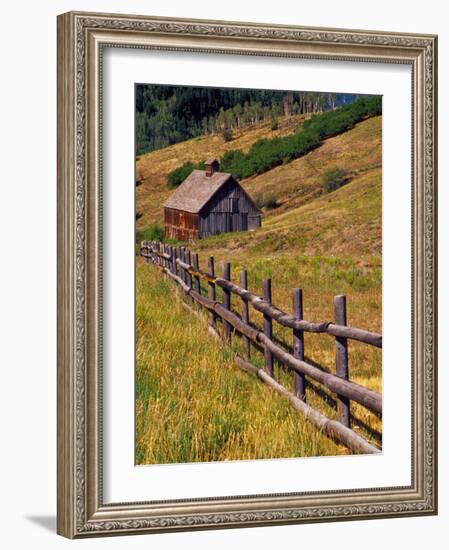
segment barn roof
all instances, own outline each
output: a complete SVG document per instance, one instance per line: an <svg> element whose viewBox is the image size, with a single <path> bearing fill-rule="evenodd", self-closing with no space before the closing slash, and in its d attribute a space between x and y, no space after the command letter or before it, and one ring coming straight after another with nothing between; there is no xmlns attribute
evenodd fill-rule
<svg viewBox="0 0 449 550"><path fill-rule="evenodd" d="M209 176L206 176L206 172L202 170L193 170L192 172L164 203L164 207L182 210L192 213L199 213L200 211L218 190L232 177L230 173L216 172Z"/></svg>

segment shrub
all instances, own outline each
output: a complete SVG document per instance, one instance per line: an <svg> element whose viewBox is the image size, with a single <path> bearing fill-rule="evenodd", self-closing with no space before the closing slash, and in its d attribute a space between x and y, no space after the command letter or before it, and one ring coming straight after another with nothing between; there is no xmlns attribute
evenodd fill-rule
<svg viewBox="0 0 449 550"><path fill-rule="evenodd" d="M278 129L278 121L277 117L272 117L270 121L270 127L272 131L274 131Z"/></svg>
<svg viewBox="0 0 449 550"><path fill-rule="evenodd" d="M140 245L141 241L145 240L150 241L164 241L164 229L161 224L155 223L144 229L136 231L135 253L137 257L140 255Z"/></svg>
<svg viewBox="0 0 449 550"><path fill-rule="evenodd" d="M276 208L277 204L277 196L274 192L270 192L266 195L265 200L265 207L268 211L269 210Z"/></svg>
<svg viewBox="0 0 449 550"><path fill-rule="evenodd" d="M304 122L304 129L317 131L322 139L342 132L349 128L366 117L381 114L382 111L381 96L366 96L359 99L352 103L336 109L332 111L328 111L319 115L314 115L309 119Z"/></svg>
<svg viewBox="0 0 449 550"><path fill-rule="evenodd" d="M178 187L191 173L194 169L205 170L205 161L203 160L198 163L194 164L191 162L186 162L181 166L168 173L167 188L172 189Z"/></svg>
<svg viewBox="0 0 449 550"><path fill-rule="evenodd" d="M323 175L323 183L325 191L329 193L343 186L347 181L347 177L346 172L342 169L337 167L332 169L327 170Z"/></svg>
<svg viewBox="0 0 449 550"><path fill-rule="evenodd" d="M258 192L255 196L255 203L259 209L262 209L264 206L264 195L262 192Z"/></svg>
<svg viewBox="0 0 449 550"><path fill-rule="evenodd" d="M233 136L231 128L227 127L223 127L221 131L221 134L225 142L228 142L232 140Z"/></svg>
<svg viewBox="0 0 449 550"><path fill-rule="evenodd" d="M168 175L168 179L167 183L169 190L178 187L190 174L195 168L194 164L192 162L188 162L183 164L183 165L172 171Z"/></svg>
<svg viewBox="0 0 449 550"><path fill-rule="evenodd" d="M265 194L262 192L258 192L255 196L255 202L257 207L261 209L265 207L268 211L277 207L277 196L274 192L270 192Z"/></svg>
<svg viewBox="0 0 449 550"><path fill-rule="evenodd" d="M155 223L144 229L136 231L136 242L139 244L141 240L154 241L152 240L159 241L164 241L164 228L160 223Z"/></svg>
<svg viewBox="0 0 449 550"><path fill-rule="evenodd" d="M230 150L226 151L221 159L220 164L221 169L226 172L231 170L231 167L241 161L245 156L241 150Z"/></svg>

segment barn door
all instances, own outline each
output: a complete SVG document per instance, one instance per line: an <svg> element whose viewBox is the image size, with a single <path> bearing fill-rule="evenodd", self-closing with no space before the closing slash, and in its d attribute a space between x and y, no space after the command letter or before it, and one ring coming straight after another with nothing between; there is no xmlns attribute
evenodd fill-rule
<svg viewBox="0 0 449 550"><path fill-rule="evenodd" d="M246 213L239 213L238 215L237 213L238 219L238 223L239 227L235 230L242 231L247 231L248 229L248 214Z"/></svg>
<svg viewBox="0 0 449 550"><path fill-rule="evenodd" d="M232 214L228 213L226 213L224 214L225 218L225 232L231 232L233 231Z"/></svg>
<svg viewBox="0 0 449 550"><path fill-rule="evenodd" d="M246 231L248 228L248 214L246 213L239 213L237 214L232 214L231 217L232 226L231 231Z"/></svg>

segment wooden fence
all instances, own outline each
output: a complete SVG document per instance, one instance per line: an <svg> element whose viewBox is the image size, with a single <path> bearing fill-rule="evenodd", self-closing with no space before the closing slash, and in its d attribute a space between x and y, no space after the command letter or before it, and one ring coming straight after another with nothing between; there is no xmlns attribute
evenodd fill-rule
<svg viewBox="0 0 449 550"><path fill-rule="evenodd" d="M265 279L262 284L263 293L261 297L248 290L247 271L241 271L240 286L232 282L230 264L224 262L222 277L216 275L214 257L208 258L208 272L201 271L198 254L191 252L187 247L175 247L155 241L142 241L140 250L143 258L159 267L169 278L176 282L184 294L189 296L194 302L209 312L209 328L229 345L234 334L241 336L243 343L243 357L235 352L236 364L242 369L256 376L275 390L289 399L292 406L304 415L307 419L330 437L356 452L369 454L378 453L379 449L351 429L351 401L356 402L382 417L382 395L349 380L348 340L352 339L382 349L382 335L346 325L346 297L341 295L334 298L335 322L312 323L303 319L302 289L295 288L292 293L293 313L289 314L276 307L272 302L271 279ZM335 375L307 362L304 357L304 332L315 333L324 333L335 338L336 358L336 371ZM339 420L330 419L306 403L306 378L318 383L337 395ZM273 321L292 330L292 354L273 337ZM274 361L294 373L293 391L289 391L276 380L274 370ZM251 346L255 346L264 353L264 368L257 368L251 361ZM263 315L263 330L250 321L250 306ZM238 296L242 302L242 314L233 311L231 304L232 294ZM217 300L217 287L222 289L222 300ZM218 331L218 322L223 326ZM207 286L201 286L202 280Z"/></svg>

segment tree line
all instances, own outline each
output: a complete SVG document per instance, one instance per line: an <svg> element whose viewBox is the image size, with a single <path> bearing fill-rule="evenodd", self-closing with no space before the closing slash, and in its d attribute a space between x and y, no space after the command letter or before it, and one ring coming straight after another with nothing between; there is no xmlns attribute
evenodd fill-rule
<svg viewBox="0 0 449 550"><path fill-rule="evenodd" d="M138 84L136 88L135 98L136 114L135 122L136 150L137 156L190 138L220 132L225 140L232 139L232 132L244 126L254 125L270 121L272 129L276 129L278 117L306 113L316 113L334 109L338 106L354 101L356 96L348 94L263 90L192 87Z"/></svg>
<svg viewBox="0 0 449 550"><path fill-rule="evenodd" d="M350 104L344 105L333 110L313 115L297 128L293 134L283 137L277 137L270 139L264 138L257 141L253 144L247 153L237 150L230 150L224 153L220 161L220 171L231 173L236 179L242 179L265 172L278 165L286 163L307 153L320 144L323 139L342 133L365 118L382 114L382 103L381 96L363 96ZM190 162L184 164L168 174L168 188L176 187L195 169L204 169L204 161L197 164Z"/></svg>

